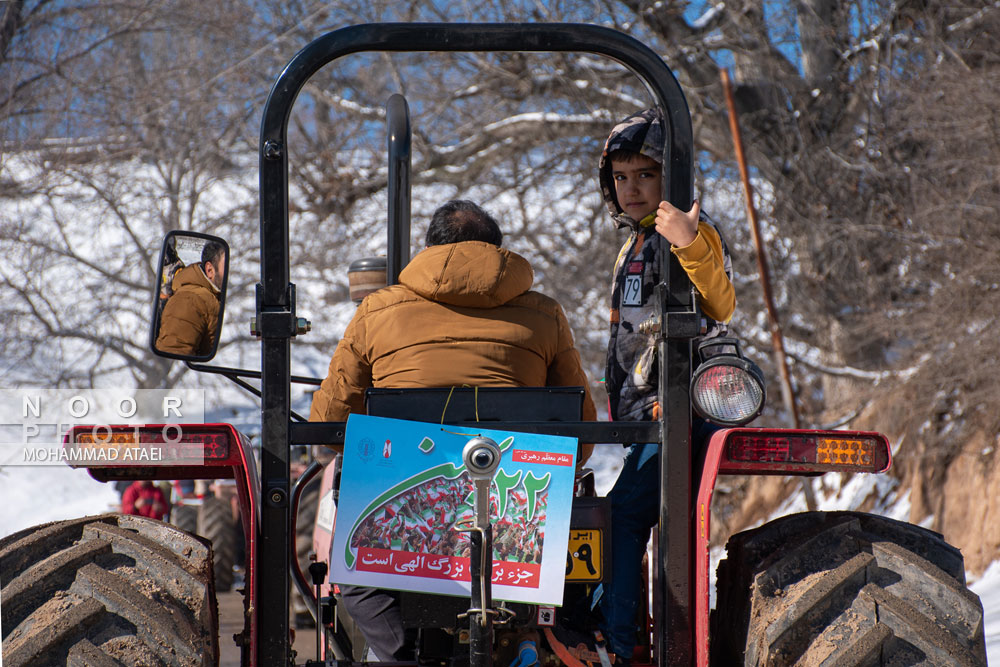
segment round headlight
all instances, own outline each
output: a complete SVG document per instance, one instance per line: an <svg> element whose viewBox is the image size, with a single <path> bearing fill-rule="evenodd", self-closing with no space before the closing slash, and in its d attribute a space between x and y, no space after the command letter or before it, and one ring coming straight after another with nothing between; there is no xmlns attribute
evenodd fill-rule
<svg viewBox="0 0 1000 667"><path fill-rule="evenodd" d="M735 426L746 424L757 416L763 409L765 397L763 374L755 364L741 357L723 354L711 358L699 366L692 378L691 394L695 410L706 420L722 425Z"/></svg>

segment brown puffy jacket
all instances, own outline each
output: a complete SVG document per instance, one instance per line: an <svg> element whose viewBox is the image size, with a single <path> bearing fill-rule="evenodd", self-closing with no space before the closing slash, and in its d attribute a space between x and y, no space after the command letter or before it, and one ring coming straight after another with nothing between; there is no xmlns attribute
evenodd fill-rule
<svg viewBox="0 0 1000 667"><path fill-rule="evenodd" d="M400 283L370 294L360 305L337 348L322 386L314 395L310 415L312 421L344 421L351 412L364 414L364 391L369 387L417 388L463 386L583 386L587 391L582 412L585 420L595 420L596 413L569 324L558 302L530 289L534 274L525 258L488 243L471 241L430 247L419 253L400 274ZM580 463L588 458L593 445L583 446Z"/></svg>
<svg viewBox="0 0 1000 667"><path fill-rule="evenodd" d="M193 264L177 272L172 283L173 293L167 301L160 318L160 328L155 347L160 351L184 355L207 356L213 348L218 323L219 307L219 290L208 280L200 264Z"/></svg>

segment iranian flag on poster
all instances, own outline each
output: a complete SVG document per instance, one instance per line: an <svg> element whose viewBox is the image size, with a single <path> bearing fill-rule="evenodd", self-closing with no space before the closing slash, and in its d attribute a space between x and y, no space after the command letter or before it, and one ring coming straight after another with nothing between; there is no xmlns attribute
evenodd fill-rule
<svg viewBox="0 0 1000 667"><path fill-rule="evenodd" d="M331 553L331 582L461 596L470 595L469 534L461 529L474 519L473 485L462 462L462 449L468 440L480 434L499 443L503 458L490 486L491 523L494 527L492 563L493 595L495 599L551 605L561 605L572 498L577 441L572 438L465 428L352 414L348 421L336 525Z"/></svg>

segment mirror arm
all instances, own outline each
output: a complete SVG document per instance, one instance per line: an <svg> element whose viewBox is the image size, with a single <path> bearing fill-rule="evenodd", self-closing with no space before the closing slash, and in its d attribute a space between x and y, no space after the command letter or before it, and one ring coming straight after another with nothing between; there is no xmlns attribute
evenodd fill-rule
<svg viewBox="0 0 1000 667"><path fill-rule="evenodd" d="M186 361L187 366L192 370L222 375L237 385L251 393L258 398L261 398L261 391L257 388L241 379L241 376L260 379L261 373L257 371L209 366ZM322 381L316 378L293 376L291 380L298 383L315 385L319 385ZM308 419L303 417L291 409L289 414L293 420L301 422L308 422Z"/></svg>
<svg viewBox="0 0 1000 667"><path fill-rule="evenodd" d="M224 375L228 377L246 377L256 379L261 379L261 372L251 370L207 365L193 362L186 362L186 365L193 370ZM291 376L290 380L293 383L305 384L318 386L322 384L322 379L313 377L299 376Z"/></svg>

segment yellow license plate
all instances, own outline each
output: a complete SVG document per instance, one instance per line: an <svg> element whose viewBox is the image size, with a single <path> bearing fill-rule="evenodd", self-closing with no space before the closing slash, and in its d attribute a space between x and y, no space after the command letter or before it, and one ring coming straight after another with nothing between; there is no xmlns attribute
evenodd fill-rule
<svg viewBox="0 0 1000 667"><path fill-rule="evenodd" d="M602 581L602 531L598 529L571 529L569 534L566 573L566 581L589 582Z"/></svg>

